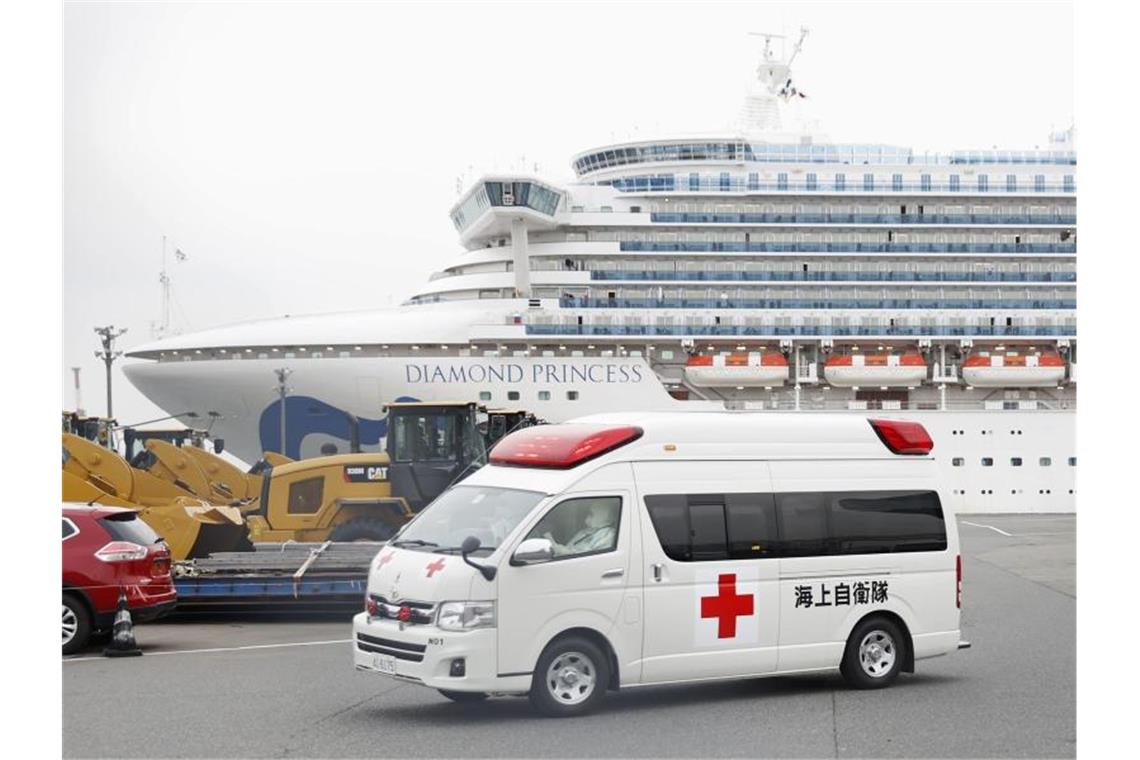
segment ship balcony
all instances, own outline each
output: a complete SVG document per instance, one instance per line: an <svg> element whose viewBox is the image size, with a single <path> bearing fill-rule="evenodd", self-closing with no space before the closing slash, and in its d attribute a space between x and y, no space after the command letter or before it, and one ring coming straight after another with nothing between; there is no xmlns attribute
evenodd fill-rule
<svg viewBox="0 0 1140 760"><path fill-rule="evenodd" d="M651 212L650 217L652 223L698 224L817 224L934 226L949 225L1055 225L1072 226L1076 224L1076 214L865 214L843 213L709 213L684 212Z"/></svg>

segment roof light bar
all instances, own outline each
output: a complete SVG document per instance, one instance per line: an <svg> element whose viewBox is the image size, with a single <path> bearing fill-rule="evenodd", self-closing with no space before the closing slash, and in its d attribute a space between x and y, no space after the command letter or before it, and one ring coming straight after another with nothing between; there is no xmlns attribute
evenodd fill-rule
<svg viewBox="0 0 1140 760"><path fill-rule="evenodd" d="M614 450L641 437L643 433L642 428L634 426L609 426L571 423L555 425L542 425L523 429L507 435L490 451L489 462L494 465L558 469L569 469Z"/></svg>
<svg viewBox="0 0 1140 760"><path fill-rule="evenodd" d="M892 453L902 455L924 455L929 454L933 447L933 442L925 428L920 423L911 421L887 419L868 419L870 424L882 442Z"/></svg>

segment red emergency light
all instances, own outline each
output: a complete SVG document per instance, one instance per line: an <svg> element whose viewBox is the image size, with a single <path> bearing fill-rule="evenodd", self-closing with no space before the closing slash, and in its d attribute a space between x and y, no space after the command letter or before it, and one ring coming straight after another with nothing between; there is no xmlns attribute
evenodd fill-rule
<svg viewBox="0 0 1140 760"><path fill-rule="evenodd" d="M917 422L902 420L880 419L870 419L869 422L880 439L892 453L904 455L922 455L929 454L933 447L933 442L923 425Z"/></svg>
<svg viewBox="0 0 1140 760"><path fill-rule="evenodd" d="M556 425L541 425L522 429L506 436L493 448L489 456L489 463L497 465L557 469L568 469L595 458L637 439L643 435L643 429L635 426L612 426L573 423Z"/></svg>

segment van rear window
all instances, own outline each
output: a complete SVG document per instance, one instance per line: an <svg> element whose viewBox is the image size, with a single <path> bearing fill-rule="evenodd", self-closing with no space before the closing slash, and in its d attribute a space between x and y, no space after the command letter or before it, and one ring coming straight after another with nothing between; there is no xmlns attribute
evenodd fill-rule
<svg viewBox="0 0 1140 760"><path fill-rule="evenodd" d="M665 555L677 561L701 561L769 557L790 557L928 551L944 551L948 545L940 499L935 491L869 491L861 492L818 492L710 494L673 494L645 496L645 502Z"/></svg>

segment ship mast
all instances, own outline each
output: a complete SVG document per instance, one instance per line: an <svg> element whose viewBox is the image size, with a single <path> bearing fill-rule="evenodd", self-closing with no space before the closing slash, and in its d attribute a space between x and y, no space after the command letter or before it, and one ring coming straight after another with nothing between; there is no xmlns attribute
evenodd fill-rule
<svg viewBox="0 0 1140 760"><path fill-rule="evenodd" d="M750 36L762 37L764 41L761 61L756 68L756 77L746 98L742 112L742 126L746 132L779 132L783 129L782 107L794 98L805 97L793 84L791 66L800 53L809 30L805 27L801 27L799 36L789 56L783 61L774 54L772 41L789 39L784 35L762 32L749 32Z"/></svg>

